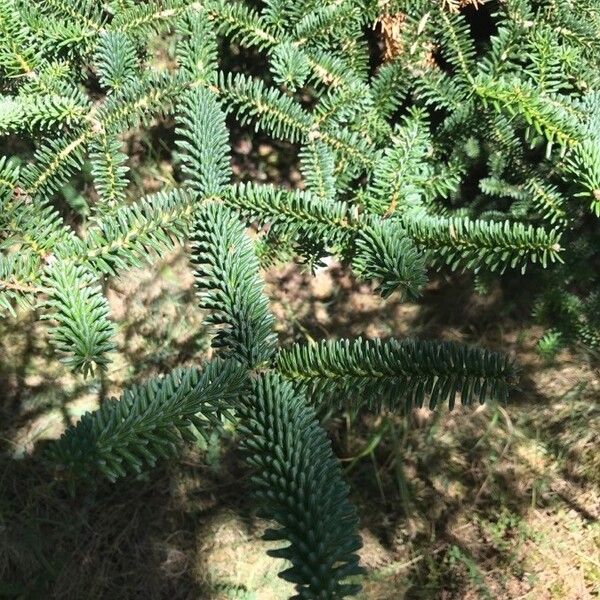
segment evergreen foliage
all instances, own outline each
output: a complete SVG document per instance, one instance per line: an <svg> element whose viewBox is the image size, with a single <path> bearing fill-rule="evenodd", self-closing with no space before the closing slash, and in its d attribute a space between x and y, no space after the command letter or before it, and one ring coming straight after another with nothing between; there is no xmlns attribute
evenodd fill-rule
<svg viewBox="0 0 600 600"><path fill-rule="evenodd" d="M259 368L267 363L274 349L273 320L258 272L259 264L251 241L246 234L242 225L233 213L221 204L206 204L199 212L193 239L192 259L195 267L196 285L200 291L200 306L210 312L206 322L222 326L215 334L213 345L224 349L226 353L251 369Z"/></svg>
<svg viewBox="0 0 600 600"><path fill-rule="evenodd" d="M0 134L11 154L0 158L0 310L6 314L34 308L47 325L52 344L71 370L89 375L109 365L115 327L100 285L188 240L200 305L215 328L213 345L219 355L200 369L182 369L129 390L82 419L54 445L50 454L73 478L101 473L111 481L173 455L180 442L221 427L224 417L236 421L264 513L281 526L267 535L290 545L274 552L293 565L281 575L296 584L298 598L343 598L359 589L346 578L357 575L357 520L331 448L314 414L322 403L352 403L372 409L405 410L413 406L504 401L515 378L514 366L504 355L463 345L413 340L345 340L278 348L260 271L261 263L293 258L314 267L332 254L383 295L417 299L432 269L461 269L482 276L529 272L540 284L534 314L552 327L538 346L549 357L565 342L600 348L600 244L597 219L600 215L600 2L561 3L549 0L480 1L478 14L468 3L443 0L353 0L317 1L165 0L95 3L84 0L4 0L0 6ZM233 121L296 147L303 190L233 180L228 125ZM169 118L175 120L176 183L143 198L132 183L123 137ZM260 53L268 67L259 77L220 57L227 44ZM90 207L86 215L65 209L66 185L82 190ZM148 58L157 39L167 40L165 65L155 69ZM365 33L375 22L382 48L370 50ZM491 33L470 26L476 15Z"/></svg>
<svg viewBox="0 0 600 600"><path fill-rule="evenodd" d="M201 371L194 368L178 368L164 378L155 379L125 391L120 399L108 399L97 412L85 414L74 428L68 430L52 450L53 458L69 469L88 477L100 472L112 481L129 473L140 473L144 466L154 466L158 458L167 458L175 452L181 438L188 441L195 439L194 430L204 435L221 426L221 416L229 410L244 386L245 371L238 363L214 360Z"/></svg>
<svg viewBox="0 0 600 600"><path fill-rule="evenodd" d="M44 282L49 289L49 298L46 304L48 309L55 310L43 316L58 322L51 332L51 339L58 351L66 357L62 360L76 372L81 371L85 374L92 371L95 365L102 366L109 362L108 354L112 349L113 324L108 320L108 306L99 286L93 286L94 276L81 266L76 266L70 262L56 261L47 269Z"/></svg>
<svg viewBox="0 0 600 600"><path fill-rule="evenodd" d="M290 561L292 566L281 573L281 577L297 585L298 595L294 598L341 598L359 591L360 586L342 583L348 576L360 574L357 551L362 546L356 531L358 521L355 510L348 500L348 489L341 477L341 468L333 455L325 432L317 422L313 408L306 405L304 398L279 375L270 373L254 379L251 393L241 402L240 415L245 419L241 431L245 436L243 447L248 457L248 462L257 469L253 480L256 487L256 496L264 507L264 516L276 521L281 527L267 530L265 537L271 540L289 541L290 545L284 548L268 551L270 555Z"/></svg>
<svg viewBox="0 0 600 600"><path fill-rule="evenodd" d="M453 409L456 393L460 392L461 404L469 404L477 399L482 403L491 399L504 401L508 396L508 386L515 379L514 367L505 355L449 343L421 342L410 340L359 340L328 341L313 345L296 345L280 351L277 356L277 368L287 378L298 383L316 403L331 400L365 403L380 405L384 403L394 408L422 407L426 396L431 409L439 403L447 403Z"/></svg>

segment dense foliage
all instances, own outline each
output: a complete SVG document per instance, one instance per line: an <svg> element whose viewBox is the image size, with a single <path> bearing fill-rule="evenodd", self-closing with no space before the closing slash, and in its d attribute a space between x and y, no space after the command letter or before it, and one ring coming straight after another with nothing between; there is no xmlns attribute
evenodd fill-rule
<svg viewBox="0 0 600 600"><path fill-rule="evenodd" d="M406 409L415 406L506 399L515 372L510 360L500 354L461 345L413 340L338 340L279 348L259 269L276 261L297 260L315 268L328 256L336 256L361 279L376 281L378 293L417 299L431 269L449 267L473 272L483 292L493 275L530 273L540 282L532 310L553 327L540 342L548 355L565 341L600 347L600 286L598 280L600 193L600 3L596 0L569 3L550 0L458 1L405 0L267 1L250 4L227 0L143 2L74 0L4 1L0 6L0 132L13 152L0 160L0 307L6 312L34 308L48 323L51 342L69 367L85 375L109 364L115 331L101 283L162 254L176 243L188 242L200 304L214 328L215 359L197 368L185 368L127 390L67 431L50 453L75 478L101 473L112 480L172 455L182 439L219 428L225 419L236 421L264 514L280 526L267 536L290 544L274 553L291 563L281 575L296 584L298 598L341 598L359 589L346 578L359 575L357 518L325 433L316 420L315 407L327 403ZM303 175L302 190L233 181L228 125L232 121L290 143ZM140 199L132 193L123 134L174 117L179 184ZM231 47L257 51L266 63L261 78L250 76L231 60ZM151 52L161 40L168 57L157 68Z"/></svg>

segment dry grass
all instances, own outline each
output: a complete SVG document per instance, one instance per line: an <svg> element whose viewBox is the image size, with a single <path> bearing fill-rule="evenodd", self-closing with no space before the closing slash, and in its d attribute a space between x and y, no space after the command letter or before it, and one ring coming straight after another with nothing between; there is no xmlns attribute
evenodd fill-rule
<svg viewBox="0 0 600 600"><path fill-rule="evenodd" d="M363 561L369 572L362 597L366 599L589 599L600 595L600 465L596 437L600 429L599 374L581 358L565 351L552 366L543 363L533 351L538 332L500 309L507 303L498 290L485 300L441 280L430 286L420 306L376 299L369 287L359 285L335 265L311 279L290 268L267 274L282 343L295 339L356 335L409 335L470 341L513 352L522 367L521 386L508 405L433 414L421 410L407 416L335 415L325 421L347 473L362 517ZM109 295L114 314L120 319L120 350L110 370L100 379L86 382L65 373L47 348L42 328L27 317L3 324L0 376L5 393L0 409L3 427L0 475L0 596L23 598L141 598L272 599L287 597L286 587L276 576L279 564L265 555L260 533L263 527L247 501L247 474L240 464L232 440L187 450L181 458L140 479L82 489L71 497L51 466L43 463L43 445L107 393L117 393L125 382L144 378L183 362L200 362L209 352L200 312L195 307L189 273L181 256L174 255L154 269L136 273L111 283Z"/></svg>

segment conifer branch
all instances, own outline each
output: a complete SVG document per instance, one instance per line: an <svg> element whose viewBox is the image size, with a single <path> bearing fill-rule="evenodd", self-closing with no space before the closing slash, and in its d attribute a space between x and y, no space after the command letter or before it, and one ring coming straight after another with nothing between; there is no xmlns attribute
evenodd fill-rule
<svg viewBox="0 0 600 600"><path fill-rule="evenodd" d="M474 90L481 99L486 107L490 106L499 111L505 111L510 116L523 118L526 123L532 126L539 134L544 135L550 144L556 142L561 145L571 146L577 143L580 138L577 123L561 104L537 92L534 86L517 80L507 81L501 79L479 78L475 84Z"/></svg>
<svg viewBox="0 0 600 600"><path fill-rule="evenodd" d="M41 268L40 260L37 255L22 252L0 255L0 311L15 315L15 305L25 309L30 309L34 303L36 296L45 291L40 282Z"/></svg>
<svg viewBox="0 0 600 600"><path fill-rule="evenodd" d="M268 551L271 556L288 560L292 566L280 573L280 577L295 584L298 598L327 598L336 599L355 594L361 588L344 582L348 577L362 573L356 552L362 546L357 531L358 521L355 510L348 500L348 486L342 481L340 465L335 459L325 432L319 425L313 408L306 406L304 398L278 375L271 373L253 379L251 394L244 398L239 411L243 419L240 430L244 437L242 442L249 464L256 470L253 479L255 495L262 506L264 516L275 521L279 527L267 529L265 539L290 542L288 546Z"/></svg>
<svg viewBox="0 0 600 600"><path fill-rule="evenodd" d="M131 84L136 78L137 59L135 47L126 35L119 31L106 31L101 34L95 53L94 60L97 74L102 85L111 90L115 91L127 84Z"/></svg>
<svg viewBox="0 0 600 600"><path fill-rule="evenodd" d="M325 145L321 142L310 142L304 146L300 153L301 169L303 175L306 188L312 192L322 200L334 200L336 193L335 164L335 157L332 151Z"/></svg>
<svg viewBox="0 0 600 600"><path fill-rule="evenodd" d="M225 116L214 94L205 88L192 88L183 95L181 106L178 131L181 137L177 142L177 146L182 156L182 171L187 176L190 188L201 198L218 197L222 195L231 177L231 171L229 151L229 134L225 124Z"/></svg>
<svg viewBox="0 0 600 600"><path fill-rule="evenodd" d="M407 340L364 340L359 338L355 340L328 341L310 345L295 344L291 348L281 350L276 357L276 369L287 379L295 383L315 403L328 402L343 403L345 398L351 404L367 404L373 407L384 405L394 409L407 410L414 406L423 406L427 397L430 408L446 402L452 410L455 404L455 395L459 392L461 404L470 404L477 400L482 403L488 400L506 401L509 386L514 382L515 372L511 361L504 355L472 347L446 342L431 342Z"/></svg>
<svg viewBox="0 0 600 600"><path fill-rule="evenodd" d="M97 411L83 415L75 427L68 429L50 449L50 456L72 476L93 478L97 472L112 481L129 473L140 473L143 468L154 466L158 460L174 456L182 440L194 440L197 432L206 436L221 427L222 417L230 412L239 396L245 389L245 371L234 361L213 360L201 370L190 368L178 368L163 378L152 379L141 385L137 385L125 391L120 400L112 399L105 401Z"/></svg>
<svg viewBox="0 0 600 600"><path fill-rule="evenodd" d="M49 297L45 305L49 312L42 317L54 321L58 324L52 328L50 338L53 344L62 356L61 361L68 365L73 371L89 375L96 368L104 369L109 361L108 354L115 348L112 340L114 329L113 325L108 319L108 305L98 286L94 285L94 277L86 269L56 260L46 272L44 282L47 287Z"/></svg>
<svg viewBox="0 0 600 600"><path fill-rule="evenodd" d="M74 240L66 246L60 258L79 264L86 264L103 273L117 275L121 270L140 267L154 256L163 254L172 248L175 241L182 242L191 229L196 209L193 196L180 190L173 190L169 192L161 192L148 196L133 204L121 206L116 210L97 217L82 239Z"/></svg>
<svg viewBox="0 0 600 600"><path fill-rule="evenodd" d="M561 233L556 229L546 230L541 227L527 226L521 223L483 221L457 217L432 217L417 213L402 220L408 234L418 246L428 251L437 265L447 264L453 269L462 268L471 269L477 272L484 267L489 270L503 272L508 268L519 268L523 274L529 263L538 263L545 267L552 262L562 262L560 241Z"/></svg>
<svg viewBox="0 0 600 600"><path fill-rule="evenodd" d="M111 136L101 131L90 143L89 156L92 164L91 169L96 190L104 207L114 207L124 200L127 183L126 175L129 169L125 164L127 157L121 150L123 143L115 136Z"/></svg>
<svg viewBox="0 0 600 600"><path fill-rule="evenodd" d="M360 278L380 281L377 290L385 299L393 292L399 290L403 298L414 300L418 297L427 281L425 255L419 253L411 239L391 221L373 221L371 225L363 229L355 241L356 248L352 263L354 271Z"/></svg>
<svg viewBox="0 0 600 600"><path fill-rule="evenodd" d="M251 241L247 236L241 223L229 209L221 204L210 203L203 206L198 213L192 240L192 260L195 270L196 285L199 290L200 306L210 312L207 317L208 323L219 327L213 340L213 345L224 349L225 353L251 368L258 368L268 362L274 350L275 337L272 331L273 318L269 310L268 300L264 293L264 285L259 276L259 264Z"/></svg>

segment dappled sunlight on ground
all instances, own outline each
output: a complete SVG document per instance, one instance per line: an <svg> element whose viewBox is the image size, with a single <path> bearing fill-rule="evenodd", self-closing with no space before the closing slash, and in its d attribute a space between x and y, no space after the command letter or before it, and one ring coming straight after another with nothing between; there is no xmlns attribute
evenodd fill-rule
<svg viewBox="0 0 600 600"><path fill-rule="evenodd" d="M417 410L408 415L335 414L325 420L361 515L362 561L368 572L362 596L365 600L415 598L448 599L590 599L600 594L600 458L596 441L600 425L600 376L583 358L566 351L548 365L534 351L541 329L528 327L497 307L505 301L498 289L484 299L471 293L468 286L440 278L429 285L421 304L402 304L393 296L384 302L335 264L311 277L292 267L269 271L267 278L281 342L361 335L430 337L466 341L513 353L521 368L519 387L507 405L439 411ZM118 395L125 384L164 372L179 364L200 364L211 352L183 253L174 253L155 268L133 272L109 284L108 297L119 326L119 350L106 374L87 381L66 373L45 343L45 326L24 315L2 324L3 355L0 374L4 396L1 406L3 453L1 464L0 579L27 593L37 589L64 598L81 598L81 588L89 598L187 598L267 600L286 597L289 587L275 576L282 564L266 555L260 535L265 526L248 502L248 474L239 459L232 439L202 443L144 478L79 490L71 498L57 472L39 459L47 439L56 438L67 425L108 395Z"/></svg>

